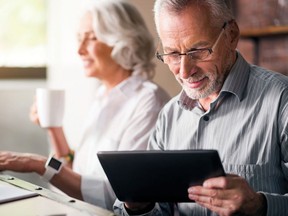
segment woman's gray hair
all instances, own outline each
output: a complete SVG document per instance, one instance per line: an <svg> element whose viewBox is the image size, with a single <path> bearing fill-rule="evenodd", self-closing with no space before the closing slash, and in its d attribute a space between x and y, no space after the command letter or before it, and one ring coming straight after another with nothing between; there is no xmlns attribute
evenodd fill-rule
<svg viewBox="0 0 288 216"><path fill-rule="evenodd" d="M124 68L132 71L134 76L139 74L151 80L154 76L155 65L153 61L155 50L155 46L154 39L148 29L140 13L133 5L121 0L98 0L89 5L88 11L91 12L93 23L93 29L97 39L105 43L113 48L112 53L112 58L120 65Z"/></svg>
<svg viewBox="0 0 288 216"><path fill-rule="evenodd" d="M231 0L155 0L154 9L154 16L156 27L156 28L159 35L159 23L160 15L162 11L164 12L176 14L185 9L189 6L191 5L195 5L204 6L209 10L210 10L211 20L213 21L212 26L221 26L225 22L235 18L233 14L231 3ZM165 17L162 18L165 19Z"/></svg>

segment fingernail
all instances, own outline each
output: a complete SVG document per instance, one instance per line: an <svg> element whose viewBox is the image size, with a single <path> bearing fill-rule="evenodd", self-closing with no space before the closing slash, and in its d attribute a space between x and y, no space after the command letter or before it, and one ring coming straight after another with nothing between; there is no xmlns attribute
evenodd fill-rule
<svg viewBox="0 0 288 216"><path fill-rule="evenodd" d="M205 181L203 184L203 187L209 187L209 182Z"/></svg>
<svg viewBox="0 0 288 216"><path fill-rule="evenodd" d="M195 192L195 188L194 187L190 187L188 190L189 193L191 193Z"/></svg>

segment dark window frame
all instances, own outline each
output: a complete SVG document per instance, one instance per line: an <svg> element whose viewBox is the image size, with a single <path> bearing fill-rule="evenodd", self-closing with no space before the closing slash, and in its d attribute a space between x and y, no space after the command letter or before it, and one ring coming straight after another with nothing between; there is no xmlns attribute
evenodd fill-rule
<svg viewBox="0 0 288 216"><path fill-rule="evenodd" d="M0 80L11 79L24 79L46 79L47 77L47 68L45 67L0 67Z"/></svg>

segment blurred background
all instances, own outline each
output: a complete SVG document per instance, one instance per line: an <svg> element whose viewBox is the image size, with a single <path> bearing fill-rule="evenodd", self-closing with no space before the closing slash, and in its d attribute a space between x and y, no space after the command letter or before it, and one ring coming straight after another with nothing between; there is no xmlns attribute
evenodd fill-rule
<svg viewBox="0 0 288 216"><path fill-rule="evenodd" d="M85 113L98 85L98 81L85 78L80 59L77 55L77 45L76 34L80 15L88 0L0 0L0 111L0 150L8 150L38 153L45 155L49 155L49 147L45 130L31 123L28 116L30 107L34 99L35 89L41 87L61 88L66 90L66 94L64 126L67 137L72 146L78 143ZM241 32L241 38L238 48L248 61L278 72L288 75L288 0L232 0L233 6ZM155 82L159 83L173 97L180 92L180 88L173 76L166 66L155 60L157 67ZM136 6L144 17L149 28L157 41L157 37L154 26L152 9L154 0L127 0ZM11 174L39 185L45 185L36 174L19 174L8 172Z"/></svg>

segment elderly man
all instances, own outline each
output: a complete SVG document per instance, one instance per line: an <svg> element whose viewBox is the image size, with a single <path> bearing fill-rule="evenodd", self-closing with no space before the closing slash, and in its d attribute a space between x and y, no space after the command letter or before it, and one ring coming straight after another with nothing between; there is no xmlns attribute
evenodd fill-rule
<svg viewBox="0 0 288 216"><path fill-rule="evenodd" d="M116 201L114 205L114 210L117 215L172 215L176 213L182 215L265 215L274 216L287 215L288 209L288 79L283 75L247 63L236 49L239 37L239 29L231 11L229 1L221 0L156 0L154 8L156 27L161 41L158 47L157 57L167 65L183 88L182 92L174 98L163 108L149 142L149 149L167 150L172 149L218 149L227 176L208 179L202 185L187 188L187 196L196 202L186 203L124 203Z"/></svg>

